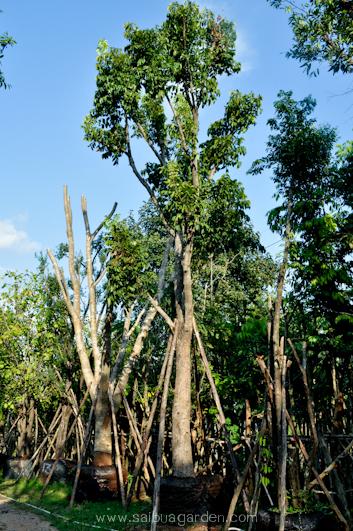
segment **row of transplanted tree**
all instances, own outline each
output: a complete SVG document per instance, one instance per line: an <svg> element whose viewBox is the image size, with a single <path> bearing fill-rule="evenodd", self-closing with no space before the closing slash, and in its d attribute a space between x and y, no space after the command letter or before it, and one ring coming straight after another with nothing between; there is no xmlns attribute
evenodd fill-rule
<svg viewBox="0 0 353 531"><path fill-rule="evenodd" d="M318 126L313 116L316 102L310 97L296 102L289 91L278 94L265 156L253 163L250 174L270 173L276 186L278 206L269 213L269 227L283 239L283 249L277 264L267 255L248 217L249 202L240 183L229 175L245 153L244 136L260 111L261 97L233 90L220 118L203 130L208 108L215 104L221 92L217 81L223 75L236 77L241 67L235 60L236 35L232 24L189 1L171 5L163 25L144 31L129 23L124 31L128 44L123 51L100 42L97 61L97 87L92 110L83 123L89 145L116 164L126 155L133 174L150 196L137 218L119 219L114 208L98 227L91 227L85 197L81 204L86 236L85 253L76 250L70 199L66 188L63 196L68 241L49 255L53 270L42 256L36 273L6 275L1 293L0 384L4 452L30 458L30 472L36 473L41 460L66 457L78 462L72 502L83 463L117 468L119 494L126 505L143 490L153 495L154 516L163 508L163 491L183 486L181 505L186 511L194 488L211 477L224 484L225 528L229 527L234 512L257 514L260 509L278 508L276 528L283 530L288 512L331 511L345 530L350 528L352 500L352 314L352 191L353 145L336 146L336 132L328 126Z"/></svg>

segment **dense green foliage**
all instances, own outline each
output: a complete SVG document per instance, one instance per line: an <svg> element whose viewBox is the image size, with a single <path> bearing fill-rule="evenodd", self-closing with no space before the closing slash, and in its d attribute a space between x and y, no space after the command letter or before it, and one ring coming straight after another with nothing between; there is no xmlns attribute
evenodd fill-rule
<svg viewBox="0 0 353 531"><path fill-rule="evenodd" d="M73 349L71 332L63 302L61 298L55 278L47 272L45 261L42 260L37 272L13 273L9 272L2 279L2 287L0 295L0 320L1 324L0 341L0 356L1 378L0 386L1 398L1 414L7 411L16 411L25 398L32 398L44 409L52 408L63 390L57 380L55 373L55 368L65 373L72 359L72 353Z"/></svg>
<svg viewBox="0 0 353 531"><path fill-rule="evenodd" d="M302 1L297 3L286 0L267 0L276 7L285 7L290 14L290 22L294 35L295 41L292 49L288 52L288 56L299 60L308 73L318 74L318 70L313 68L316 63L327 62L332 72L352 73L353 69L353 6L351 0L316 0L309 2Z"/></svg>
<svg viewBox="0 0 353 531"><path fill-rule="evenodd" d="M221 19L217 20L209 10L201 10L193 3L188 1L183 5L174 3L170 6L166 21L159 27L148 30L142 30L131 24L126 24L125 35L129 43L124 50L109 47L105 41L101 41L98 49L97 66L98 73L94 107L84 123L85 135L92 148L101 152L104 158L111 157L116 164L122 155L126 155L135 174L149 192L168 224L173 227L209 228L207 221L207 198L209 186L208 179L218 171L239 164L239 156L244 153L243 134L254 122L260 106L260 98L252 94L242 95L238 90L232 93L222 118L209 126L207 140L198 146L198 112L213 103L219 95L217 76L223 74L230 75L238 72L239 64L234 60L235 42L235 32L232 24ZM143 139L151 148L157 161L147 163L142 171L138 172L133 156L134 138ZM165 108L168 104L173 117L171 121ZM195 186L196 173L199 186Z"/></svg>

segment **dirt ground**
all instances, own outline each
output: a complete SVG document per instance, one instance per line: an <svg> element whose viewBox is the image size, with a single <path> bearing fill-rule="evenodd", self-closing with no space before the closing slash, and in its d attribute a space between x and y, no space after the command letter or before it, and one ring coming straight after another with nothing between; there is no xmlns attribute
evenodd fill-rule
<svg viewBox="0 0 353 531"><path fill-rule="evenodd" d="M19 505L10 502L0 494L0 531L54 531L57 529L47 522L41 517L21 509Z"/></svg>

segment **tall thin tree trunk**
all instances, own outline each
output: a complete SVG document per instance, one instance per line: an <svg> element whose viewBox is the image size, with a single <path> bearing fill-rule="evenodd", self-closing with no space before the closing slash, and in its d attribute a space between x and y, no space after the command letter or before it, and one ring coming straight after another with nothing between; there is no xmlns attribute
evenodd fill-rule
<svg viewBox="0 0 353 531"><path fill-rule="evenodd" d="M95 420L94 455L94 466L107 466L113 464L112 457L112 432L111 415L108 391L109 391L109 367L104 364L98 388L98 392L97 401L95 409Z"/></svg>
<svg viewBox="0 0 353 531"><path fill-rule="evenodd" d="M274 441L277 441L277 452L276 452L278 476L277 487L278 507L280 511L280 524L279 531L283 531L285 523L286 499L286 468L287 446L287 429L285 412L286 410L286 394L285 389L286 367L286 358L284 352L284 338L281 339L280 331L281 313L285 280L289 256L290 237L291 227L291 202L289 198L287 209L287 219L285 232L284 253L282 262L280 266L277 284L277 295L275 300L272 331L272 342L274 366L274 398L276 421L272 428L277 430L274 434Z"/></svg>
<svg viewBox="0 0 353 531"><path fill-rule="evenodd" d="M193 328L193 303L191 266L192 252L192 241L187 242L183 247L180 235L177 235L175 243L176 263L176 278L175 282L176 310L177 318L180 325L178 333L176 349L176 367L175 390L173 408L172 445L173 463L173 474L178 477L190 477L194 476L191 437L191 346Z"/></svg>

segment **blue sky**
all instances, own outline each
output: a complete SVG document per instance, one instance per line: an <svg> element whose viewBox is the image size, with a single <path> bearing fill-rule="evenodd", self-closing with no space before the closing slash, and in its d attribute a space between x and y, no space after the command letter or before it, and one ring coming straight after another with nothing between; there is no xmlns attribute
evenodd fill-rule
<svg viewBox="0 0 353 531"><path fill-rule="evenodd" d="M77 238L80 243L83 229L78 208L81 193L87 196L92 225L99 222L115 200L119 205L119 212L124 216L141 205L146 196L125 162L114 168L111 161L103 161L97 153L92 152L84 141L81 126L84 117L90 109L95 88L95 57L98 39L105 38L113 46L123 46L123 24L129 20L145 28L159 23L164 19L169 0L103 0L99 2L91 0L1 0L0 33L7 31L16 38L18 45L7 51L3 66L7 79L13 87L8 91L0 90L0 170L1 192L0 215L0 270L35 268L34 252L55 246L66 238L62 205L62 186L67 183L72 198ZM240 169L233 172L234 177L242 181L252 204L251 215L255 228L260 231L265 245L269 245L279 239L266 228L266 213L273 204L273 189L269 175L253 177L245 174L252 161L263 154L268 133L266 122L273 113L273 102L280 89L293 90L296 99L311 94L318 100L317 117L320 123L329 123L337 128L342 142L352 137L353 111L351 94L345 94L351 87L351 78L329 74L323 64L319 78L308 78L296 62L284 57L292 42L286 14L272 9L265 0L203 0L200 4L235 22L238 33L238 58L243 64L243 73L222 83L224 95L212 112L204 116L203 123L218 116L231 89L252 91L263 96L263 111L256 125L246 136L247 154ZM276 252L276 245L270 249Z"/></svg>

